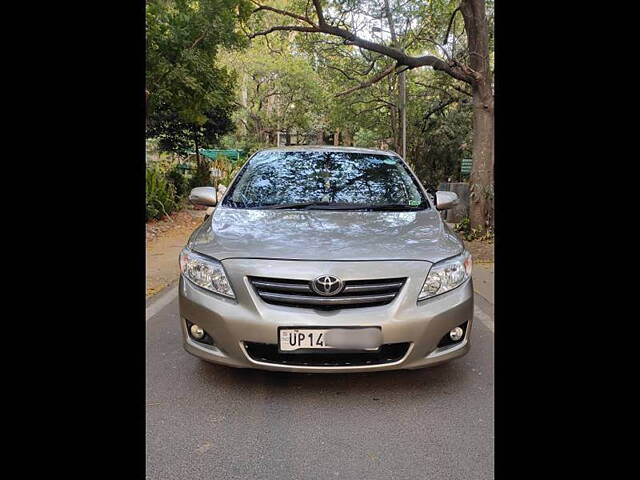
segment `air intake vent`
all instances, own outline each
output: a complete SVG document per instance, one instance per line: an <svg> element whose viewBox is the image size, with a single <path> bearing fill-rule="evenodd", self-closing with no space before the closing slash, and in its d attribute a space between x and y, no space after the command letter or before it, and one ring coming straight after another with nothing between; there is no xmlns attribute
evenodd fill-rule
<svg viewBox="0 0 640 480"><path fill-rule="evenodd" d="M406 343L383 344L377 352L352 352L326 351L319 353L279 353L277 345L271 344L244 342L245 347L248 354L253 360L268 363L287 365L330 367L335 366L356 366L377 365L396 362L402 359L406 354L410 344Z"/></svg>
<svg viewBox="0 0 640 480"><path fill-rule="evenodd" d="M272 304L304 308L331 310L347 308L367 307L385 305L391 302L395 298L407 279L399 278L345 281L343 290L335 296L321 296L312 290L310 281L306 280L256 277L249 277L250 281L263 301Z"/></svg>

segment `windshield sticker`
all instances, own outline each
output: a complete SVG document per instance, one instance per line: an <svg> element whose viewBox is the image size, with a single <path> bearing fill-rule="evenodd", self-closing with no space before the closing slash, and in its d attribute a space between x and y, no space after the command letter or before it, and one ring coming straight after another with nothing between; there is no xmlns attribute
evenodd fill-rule
<svg viewBox="0 0 640 480"><path fill-rule="evenodd" d="M409 200L409 205L412 206L416 206L420 205L421 202L418 200Z"/></svg>
<svg viewBox="0 0 640 480"><path fill-rule="evenodd" d="M392 159L386 159L385 158L384 163L390 165L395 165L397 163L396 160Z"/></svg>

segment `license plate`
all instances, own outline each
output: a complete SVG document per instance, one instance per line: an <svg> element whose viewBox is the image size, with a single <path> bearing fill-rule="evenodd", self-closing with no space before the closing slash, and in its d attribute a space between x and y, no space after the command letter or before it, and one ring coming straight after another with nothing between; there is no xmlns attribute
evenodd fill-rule
<svg viewBox="0 0 640 480"><path fill-rule="evenodd" d="M292 352L304 350L322 350L335 349L358 350L374 351L378 350L382 342L382 336L380 327L369 327L365 328L279 328L279 350L282 352Z"/></svg>

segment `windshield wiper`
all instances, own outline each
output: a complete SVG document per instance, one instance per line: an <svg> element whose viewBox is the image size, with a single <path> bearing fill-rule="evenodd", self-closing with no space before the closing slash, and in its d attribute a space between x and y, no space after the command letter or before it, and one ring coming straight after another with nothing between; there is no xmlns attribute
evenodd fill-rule
<svg viewBox="0 0 640 480"><path fill-rule="evenodd" d="M424 208L424 204L415 205L399 204L385 204L381 205L370 205L365 208L375 211L384 211L389 210L406 211L419 210Z"/></svg>
<svg viewBox="0 0 640 480"><path fill-rule="evenodd" d="M312 201L314 202L300 202L296 203L274 204L269 204L260 206L255 208L266 209L303 209L309 207L322 206L326 206L330 205L330 202Z"/></svg>
<svg viewBox="0 0 640 480"><path fill-rule="evenodd" d="M343 210L353 210L376 211L408 211L419 210L424 208L423 204L413 206L405 204L336 204L332 205L329 205L328 209Z"/></svg>
<svg viewBox="0 0 640 480"><path fill-rule="evenodd" d="M338 210L345 210L388 211L399 211L416 210L424 208L423 204L414 206L403 204L359 204L337 203L316 201L312 202L305 202L282 204L263 205L255 208L266 209L309 209Z"/></svg>

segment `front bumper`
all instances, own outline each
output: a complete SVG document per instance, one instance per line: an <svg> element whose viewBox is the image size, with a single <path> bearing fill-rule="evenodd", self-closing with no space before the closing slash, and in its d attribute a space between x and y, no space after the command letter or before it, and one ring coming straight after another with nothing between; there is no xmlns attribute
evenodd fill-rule
<svg viewBox="0 0 640 480"><path fill-rule="evenodd" d="M428 262L406 261L364 262L326 262L248 259L230 259L222 262L236 294L236 300L224 298L202 289L182 277L179 284L179 310L185 349L190 353L208 361L233 367L312 373L329 372L355 372L421 368L445 362L463 355L469 350L473 313L473 291L471 278L454 290L419 303L416 300L430 266ZM280 327L310 327L381 326L384 344L409 343L408 351L399 360L384 364L331 366L287 365L256 360L250 357L244 343L277 344L277 332ZM327 311L267 304L256 293L246 276L260 276L282 278L313 279L328 272L345 280L399 277L407 277L406 283L396 298L389 305ZM198 324L214 338L215 346L202 345L189 337L185 320ZM468 321L464 340L451 346L438 348L438 343L448 331Z"/></svg>

